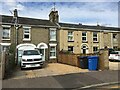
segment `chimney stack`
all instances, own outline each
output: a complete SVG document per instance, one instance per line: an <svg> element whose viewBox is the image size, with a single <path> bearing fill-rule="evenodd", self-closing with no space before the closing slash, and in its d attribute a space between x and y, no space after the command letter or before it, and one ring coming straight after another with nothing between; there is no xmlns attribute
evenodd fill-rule
<svg viewBox="0 0 120 90"><path fill-rule="evenodd" d="M18 13L16 8L14 11L14 17L18 17Z"/></svg>
<svg viewBox="0 0 120 90"><path fill-rule="evenodd" d="M58 23L59 22L59 18L58 11L55 10L55 7L53 11L52 9L49 15L49 19L51 22Z"/></svg>

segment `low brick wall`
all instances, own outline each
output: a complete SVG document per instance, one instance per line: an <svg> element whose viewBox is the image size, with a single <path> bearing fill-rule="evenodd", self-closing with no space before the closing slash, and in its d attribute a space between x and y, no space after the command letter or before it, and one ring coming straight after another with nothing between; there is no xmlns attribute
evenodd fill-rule
<svg viewBox="0 0 120 90"><path fill-rule="evenodd" d="M58 58L58 63L61 63L70 65L80 67L80 63L78 59L78 56L95 56L95 55L99 56L98 65L98 69L102 70L106 70L107 69L108 70L109 69L109 65L108 52L107 50L104 50L99 53L97 54L79 54L65 53L59 53Z"/></svg>
<svg viewBox="0 0 120 90"><path fill-rule="evenodd" d="M68 53L70 54L63 53L59 53L58 60L59 63L67 64L70 65L80 67L80 64L78 63L80 63L78 59L78 56L87 56L98 55L96 54L74 54Z"/></svg>

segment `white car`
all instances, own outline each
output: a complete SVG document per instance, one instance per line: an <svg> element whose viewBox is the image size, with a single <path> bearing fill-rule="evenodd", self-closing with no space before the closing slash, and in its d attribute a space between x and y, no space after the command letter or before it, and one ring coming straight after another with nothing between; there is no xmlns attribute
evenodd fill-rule
<svg viewBox="0 0 120 90"><path fill-rule="evenodd" d="M114 51L113 53L112 51L109 57L109 60L115 60L120 61L120 51Z"/></svg>
<svg viewBox="0 0 120 90"><path fill-rule="evenodd" d="M37 67L42 67L43 63L44 65L44 60L43 62L41 55L39 51L35 49L31 50L24 50L22 55L21 56L21 69L24 68Z"/></svg>

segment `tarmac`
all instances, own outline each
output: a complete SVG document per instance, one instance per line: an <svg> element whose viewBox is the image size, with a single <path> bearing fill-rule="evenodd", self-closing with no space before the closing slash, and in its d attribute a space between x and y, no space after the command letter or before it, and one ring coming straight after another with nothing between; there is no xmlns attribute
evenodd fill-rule
<svg viewBox="0 0 120 90"><path fill-rule="evenodd" d="M18 79L7 79L2 81L2 87L3 89L1 90L9 89L7 88L12 88L12 90L20 88L23 90L24 88L25 90L28 89L33 90L37 89L39 90L44 88L45 89L47 88L51 89L55 89L59 88L64 90L69 89L75 90L88 88L105 85L116 84L120 83L120 81L119 76L120 78L119 72L120 70L107 70L103 71L94 71L88 72L74 73L62 75L51 76L39 77L34 78Z"/></svg>

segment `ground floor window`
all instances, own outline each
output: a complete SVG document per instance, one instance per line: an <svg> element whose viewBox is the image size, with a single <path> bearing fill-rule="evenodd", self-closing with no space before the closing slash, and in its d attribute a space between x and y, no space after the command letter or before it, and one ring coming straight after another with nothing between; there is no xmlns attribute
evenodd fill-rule
<svg viewBox="0 0 120 90"><path fill-rule="evenodd" d="M97 52L98 51L98 47L93 47L93 52Z"/></svg>
<svg viewBox="0 0 120 90"><path fill-rule="evenodd" d="M9 50L11 43L0 43L1 44L0 47L0 51L2 51Z"/></svg>
<svg viewBox="0 0 120 90"><path fill-rule="evenodd" d="M50 58L56 58L56 46L50 46Z"/></svg>
<svg viewBox="0 0 120 90"><path fill-rule="evenodd" d="M68 51L73 53L74 51L74 47L72 46L68 46Z"/></svg>
<svg viewBox="0 0 120 90"><path fill-rule="evenodd" d="M117 50L119 48L116 46L114 46L113 49Z"/></svg>

